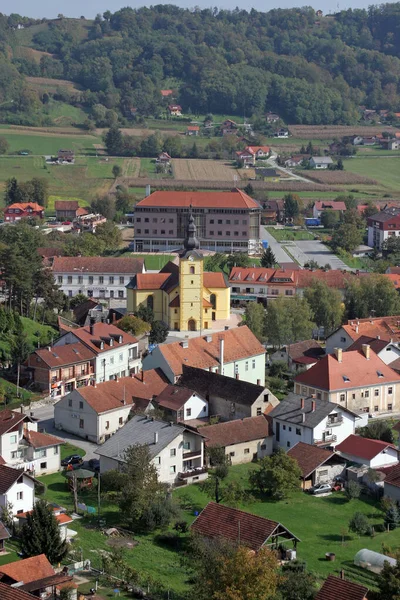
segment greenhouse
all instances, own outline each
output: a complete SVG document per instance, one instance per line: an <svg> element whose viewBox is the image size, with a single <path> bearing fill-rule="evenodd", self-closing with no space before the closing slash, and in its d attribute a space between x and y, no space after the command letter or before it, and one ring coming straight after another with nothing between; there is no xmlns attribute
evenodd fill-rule
<svg viewBox="0 0 400 600"><path fill-rule="evenodd" d="M355 556L354 560L354 564L369 570L375 573L379 573L383 570L384 562L388 562L392 566L396 565L396 561L395 559L371 550L365 549L361 549Z"/></svg>

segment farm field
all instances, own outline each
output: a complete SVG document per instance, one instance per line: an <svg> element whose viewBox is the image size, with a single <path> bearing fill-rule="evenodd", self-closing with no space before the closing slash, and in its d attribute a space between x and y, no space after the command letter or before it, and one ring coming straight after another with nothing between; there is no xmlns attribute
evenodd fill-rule
<svg viewBox="0 0 400 600"><path fill-rule="evenodd" d="M330 125L288 125L288 128L292 136L296 138L301 138L309 140L324 140L343 137L349 135L354 135L371 136L380 134L385 130L385 126L383 125L367 125L363 126L359 125L352 126ZM393 133L400 132L400 130L395 128L389 128Z"/></svg>
<svg viewBox="0 0 400 600"><path fill-rule="evenodd" d="M392 158L382 158L381 160L374 158L353 158L345 161L344 164L346 171L363 176L371 177L377 180L381 186L398 191L400 187L400 157L394 157Z"/></svg>
<svg viewBox="0 0 400 600"><path fill-rule="evenodd" d="M73 127L57 131L57 128L52 128L48 130L45 128L37 128L34 130L23 128L0 128L0 135L6 139L10 145L9 153L14 153L16 154L22 150L28 150L35 155L51 155L57 153L60 148L69 148L74 150L76 154L82 154L95 155L96 151L94 144L102 144L101 138L90 134L74 133Z"/></svg>
<svg viewBox="0 0 400 600"><path fill-rule="evenodd" d="M212 161L196 159L173 159L172 164L174 176L175 179L182 180L204 181L206 187L207 181L234 181L234 177L237 176L236 170L226 164L222 161Z"/></svg>
<svg viewBox="0 0 400 600"><path fill-rule="evenodd" d="M78 91L78 86L73 82L68 80L58 79L54 79L42 77L26 77L26 81L29 83L32 88L42 93L47 92L56 93L57 89L63 89L69 93L73 93Z"/></svg>
<svg viewBox="0 0 400 600"><path fill-rule="evenodd" d="M327 170L310 170L302 172L302 176L303 176L317 183L331 185L351 185L356 184L369 185L369 186L378 184L377 180L372 179L364 175L355 173L353 171L338 171L325 169Z"/></svg>

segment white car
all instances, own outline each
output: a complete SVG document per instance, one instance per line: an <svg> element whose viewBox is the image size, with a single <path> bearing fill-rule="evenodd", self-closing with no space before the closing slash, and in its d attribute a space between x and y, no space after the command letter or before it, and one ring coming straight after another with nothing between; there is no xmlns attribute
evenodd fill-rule
<svg viewBox="0 0 400 600"><path fill-rule="evenodd" d="M319 483L310 488L309 491L312 495L317 495L332 492L332 488L330 484L324 483Z"/></svg>

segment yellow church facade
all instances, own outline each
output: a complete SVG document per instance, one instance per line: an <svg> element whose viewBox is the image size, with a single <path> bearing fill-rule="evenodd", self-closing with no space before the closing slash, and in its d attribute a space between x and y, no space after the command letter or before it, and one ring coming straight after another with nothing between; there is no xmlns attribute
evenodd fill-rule
<svg viewBox="0 0 400 600"><path fill-rule="evenodd" d="M179 257L179 264L170 261L159 273L138 273L127 286L127 313L133 313L142 305L152 309L156 320L160 320L166 323L171 330L190 331L199 331L212 329L214 320L228 320L230 316L230 289L223 273L204 272L204 262L202 254L198 250L198 242L195 235L196 231L192 215L190 216L187 237L184 250Z"/></svg>

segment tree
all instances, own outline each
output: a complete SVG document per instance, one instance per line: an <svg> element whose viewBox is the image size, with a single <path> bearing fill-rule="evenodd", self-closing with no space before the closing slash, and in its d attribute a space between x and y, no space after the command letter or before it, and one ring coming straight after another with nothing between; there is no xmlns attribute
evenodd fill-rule
<svg viewBox="0 0 400 600"><path fill-rule="evenodd" d="M248 254L240 252L235 252L237 253L232 254L227 257L226 263L229 273L234 266L243 268L251 266L251 259Z"/></svg>
<svg viewBox="0 0 400 600"><path fill-rule="evenodd" d="M323 281L315 279L310 287L306 289L304 296L312 310L314 320L318 327L323 327L325 338L341 324L344 310L341 294L337 289L331 288Z"/></svg>
<svg viewBox="0 0 400 600"><path fill-rule="evenodd" d="M49 184L47 180L43 178L36 177L31 179L28 183L31 185L32 191L30 196L30 200L37 203L42 206L46 207L47 205L49 193Z"/></svg>
<svg viewBox="0 0 400 600"><path fill-rule="evenodd" d="M384 523L387 530L393 530L397 528L399 524L400 520L400 516L399 511L396 504L393 503L388 509L385 514L384 519Z"/></svg>
<svg viewBox="0 0 400 600"><path fill-rule="evenodd" d="M106 134L104 139L107 152L110 155L118 156L122 154L123 146L123 136L121 130L115 125L110 128Z"/></svg>
<svg viewBox="0 0 400 600"><path fill-rule="evenodd" d="M121 231L116 224L111 221L107 221L96 228L95 237L102 242L106 251L113 251L118 250L122 243L122 236Z"/></svg>
<svg viewBox="0 0 400 600"><path fill-rule="evenodd" d="M149 339L149 344L160 344L164 343L168 336L169 330L167 325L163 321L156 320L151 323L151 327Z"/></svg>
<svg viewBox="0 0 400 600"><path fill-rule="evenodd" d="M141 336L150 330L151 327L150 324L137 317L129 315L125 315L118 323L118 327L124 331L128 332L135 336Z"/></svg>
<svg viewBox="0 0 400 600"><path fill-rule="evenodd" d="M283 201L284 199L284 214L286 220L293 220L299 215L300 211L300 199L298 195L290 193L285 195Z"/></svg>
<svg viewBox="0 0 400 600"><path fill-rule="evenodd" d="M305 269L313 270L317 270L320 268L318 262L312 259L303 264Z"/></svg>
<svg viewBox="0 0 400 600"><path fill-rule="evenodd" d="M227 262L227 258L225 254L220 253L216 253L205 257L204 262L204 272L215 272L224 271Z"/></svg>
<svg viewBox="0 0 400 600"><path fill-rule="evenodd" d="M364 513L356 512L353 516L349 522L349 530L352 532L357 534L358 536L366 534L370 526L367 516Z"/></svg>
<svg viewBox="0 0 400 600"><path fill-rule="evenodd" d="M364 427L360 428L359 432L361 436L371 439L374 439L386 442L390 444L394 444L394 435L389 423L382 419L377 420L373 420Z"/></svg>
<svg viewBox="0 0 400 600"><path fill-rule="evenodd" d="M338 170L343 171L344 169L343 159L342 158L338 158L336 165L336 170Z"/></svg>
<svg viewBox="0 0 400 600"><path fill-rule="evenodd" d="M93 212L103 215L107 220L112 220L115 214L115 203L114 199L109 194L104 196L100 196L91 202L91 208Z"/></svg>
<svg viewBox="0 0 400 600"><path fill-rule="evenodd" d="M27 557L35 556L44 553L51 564L59 563L68 553L68 547L66 541L61 539L60 530L58 524L51 506L48 505L46 500L40 498L34 505L32 512L27 514L26 523L22 526L20 534L20 544L22 553Z"/></svg>
<svg viewBox="0 0 400 600"><path fill-rule="evenodd" d="M11 341L11 355L13 364L17 367L17 392L19 391L20 373L21 365L27 358L31 349L29 346L27 336L24 331L22 323L20 319L18 319L15 334Z"/></svg>
<svg viewBox="0 0 400 600"><path fill-rule="evenodd" d="M390 565L386 560L382 570L377 576L377 583L379 590L379 600L399 600L400 578L400 552L397 551L395 556L396 562L394 565Z"/></svg>
<svg viewBox="0 0 400 600"><path fill-rule="evenodd" d="M349 223L343 222L334 230L331 241L331 245L334 250L341 248L346 251L351 253L360 245L363 239L363 231L357 227L354 223Z"/></svg>
<svg viewBox="0 0 400 600"><path fill-rule="evenodd" d="M314 574L307 572L302 564L297 565L295 560L294 563L289 563L283 567L283 576L278 585L278 591L277 600L314 600L317 591L316 586L316 578Z"/></svg>
<svg viewBox="0 0 400 600"><path fill-rule="evenodd" d="M88 301L89 299L85 294L79 293L72 297L69 301L69 305L71 309L72 309Z"/></svg>
<svg viewBox="0 0 400 600"><path fill-rule="evenodd" d="M1 136L0 137L0 155L6 154L8 152L9 148L9 143L7 139L5 137Z"/></svg>
<svg viewBox="0 0 400 600"><path fill-rule="evenodd" d="M327 229L333 229L338 224L340 217L339 211L329 210L326 210L322 211L320 219L323 226Z"/></svg>
<svg viewBox="0 0 400 600"><path fill-rule="evenodd" d="M144 321L150 324L154 322L154 314L152 309L143 304L140 304L134 315L135 316Z"/></svg>
<svg viewBox="0 0 400 600"><path fill-rule="evenodd" d="M250 474L249 481L251 488L268 496L275 500L280 500L285 498L293 491L299 489L300 483L301 471L296 461L289 456L280 447L273 455L262 458L259 464L260 468L254 471Z"/></svg>
<svg viewBox="0 0 400 600"><path fill-rule="evenodd" d="M289 298L280 297L268 304L266 313L264 333L269 343L276 347L280 347L294 343L300 340L310 339L314 325L312 311L307 301L303 298L296 298L296 300Z"/></svg>
<svg viewBox="0 0 400 600"><path fill-rule="evenodd" d="M5 201L7 205L15 203L19 201L20 199L19 195L19 191L17 179L13 177L7 180L6 182L5 197L4 195Z"/></svg>
<svg viewBox="0 0 400 600"><path fill-rule="evenodd" d="M383 275L378 274L374 274L366 278L362 278L356 281L349 282L346 286L344 297L344 301L346 309L346 315L348 319L359 318L366 318L372 315L377 317L387 315L395 315L400 313L400 302L398 294L392 282Z"/></svg>
<svg viewBox="0 0 400 600"><path fill-rule="evenodd" d="M116 179L121 175L122 171L121 167L117 164L113 164L115 165L112 168L112 172L115 179Z"/></svg>
<svg viewBox="0 0 400 600"><path fill-rule="evenodd" d="M246 306L244 317L244 322L258 339L262 341L264 337L265 319L265 310L262 304L255 302L248 302Z"/></svg>
<svg viewBox="0 0 400 600"><path fill-rule="evenodd" d="M274 268L277 263L275 256L271 248L269 247L267 248L266 248L261 256L260 263L262 267L267 268Z"/></svg>
<svg viewBox="0 0 400 600"><path fill-rule="evenodd" d="M349 480L346 486L345 490L345 494L348 500L356 499L360 497L361 491L361 486L357 482L350 480Z"/></svg>

